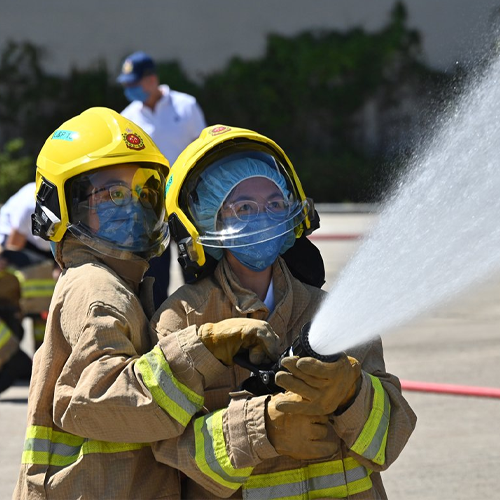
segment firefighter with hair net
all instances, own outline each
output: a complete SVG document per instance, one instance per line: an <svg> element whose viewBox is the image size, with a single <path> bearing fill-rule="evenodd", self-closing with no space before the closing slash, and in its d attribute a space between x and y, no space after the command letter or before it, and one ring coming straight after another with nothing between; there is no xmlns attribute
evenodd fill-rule
<svg viewBox="0 0 500 500"><path fill-rule="evenodd" d="M416 417L401 393L398 379L385 371L381 340L377 339L341 354L337 362L326 362L310 357L286 357L281 361L285 370L275 374L276 390L263 393L245 368L234 363L241 358L240 343L228 340L251 319L268 322L278 336L280 353L289 347L316 312L326 293L320 290L322 261L316 266L308 262L318 258L306 237L317 225L317 215L310 200L306 198L293 166L281 148L271 140L253 131L219 125L207 128L180 156L173 166L167 182L167 209L171 231L179 247L180 260L194 277L194 283L184 285L168 298L151 320L161 339L174 337L182 350L188 352L201 342L212 347L202 362L208 363L213 353L221 362L221 376L210 382L205 379L205 415L195 416L185 432L174 440L152 444L157 460L179 469L184 475L181 493L183 499L241 497L249 499L292 498L296 499L327 498L381 499L386 497L380 474L397 458L414 429ZM266 363L269 354L255 347L242 365Z"/></svg>
<svg viewBox="0 0 500 500"><path fill-rule="evenodd" d="M170 239L165 213L165 183L169 168L168 162L145 132L132 122L108 108L91 108L64 123L46 141L37 160L36 207L32 225L34 234L48 240L62 272L56 286L50 308L45 340L35 355L29 397L27 430L20 473L14 495L16 499L51 498L125 499L180 498L178 472L156 461L150 443L175 437L183 433L190 420L204 405L204 385L210 385L224 373L225 367L215 358L204 363L191 362L208 351L203 343L186 353L179 348L176 337L166 337L158 342L149 325L152 308L151 280L142 280L150 258L162 252ZM276 337L266 322L248 320L244 332L235 332L243 344L273 354Z"/></svg>

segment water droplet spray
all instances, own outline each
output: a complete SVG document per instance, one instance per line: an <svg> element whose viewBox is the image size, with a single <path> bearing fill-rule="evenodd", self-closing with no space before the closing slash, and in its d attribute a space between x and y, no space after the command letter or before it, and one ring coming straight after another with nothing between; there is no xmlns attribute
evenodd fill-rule
<svg viewBox="0 0 500 500"><path fill-rule="evenodd" d="M333 354L391 331L433 308L500 270L500 60L492 63L486 73L461 100L451 116L445 119L431 142L412 163L405 177L381 210L378 222L368 234L333 286L310 326L309 341L313 351L323 355Z"/></svg>

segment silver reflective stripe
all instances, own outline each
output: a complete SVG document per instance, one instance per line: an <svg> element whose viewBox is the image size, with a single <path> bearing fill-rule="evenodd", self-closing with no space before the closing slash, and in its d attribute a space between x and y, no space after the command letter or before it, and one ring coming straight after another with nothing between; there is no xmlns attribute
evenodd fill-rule
<svg viewBox="0 0 500 500"><path fill-rule="evenodd" d="M244 498L249 500L276 499L294 497L303 498L304 492L307 491L305 482L300 482L296 483L290 483L273 486L270 487L254 488L244 490Z"/></svg>
<svg viewBox="0 0 500 500"><path fill-rule="evenodd" d="M347 498L350 494L354 494L372 489L372 484L369 471L352 457L348 457L344 461L338 460L315 464L311 464L303 468L251 476L248 481L243 487L243 497L249 500L272 499L283 499L306 500L310 498Z"/></svg>
<svg viewBox="0 0 500 500"><path fill-rule="evenodd" d="M347 483L351 483L361 479L367 478L369 475L367 470L364 466L360 465L361 466L348 470L345 471L345 472Z"/></svg>
<svg viewBox="0 0 500 500"><path fill-rule="evenodd" d="M73 456L79 454L81 449L81 445L75 446L68 445L63 443L52 442L48 439L33 438L29 438L25 440L25 450L29 450L35 452L43 452L50 453L67 457ZM83 445L83 439L82 442Z"/></svg>
<svg viewBox="0 0 500 500"><path fill-rule="evenodd" d="M311 490L318 490L328 488L337 487L345 485L345 478L344 473L333 473L327 475L310 478L309 482L312 486ZM360 468L357 468L347 472L347 476L351 472L358 470ZM351 481L356 479L348 479L346 480ZM365 475L366 477L366 471L364 471Z"/></svg>
<svg viewBox="0 0 500 500"><path fill-rule="evenodd" d="M52 454L69 457L74 456L79 454L81 449L81 446L70 446L66 444L60 443L53 443L52 448L51 450Z"/></svg>
<svg viewBox="0 0 500 500"><path fill-rule="evenodd" d="M388 395L384 392L384 408L383 413L376 431L370 444L366 450L362 455L369 460L373 460L377 455L379 451L383 441L389 425L390 409L390 401Z"/></svg>
<svg viewBox="0 0 500 500"><path fill-rule="evenodd" d="M203 405L204 398L176 379L160 348L157 345L153 350L139 358L136 365L142 375L144 383L151 393L153 398L160 407L171 416L180 424L185 427L190 421L192 417Z"/></svg>
<svg viewBox="0 0 500 500"><path fill-rule="evenodd" d="M99 441L95 441L59 431L55 431L49 427L39 426L28 426L22 458L22 464L34 464L49 465L57 467L64 467L69 466L74 463L82 456L95 453L118 453L137 450L144 447L151 446L147 443L119 443Z"/></svg>
<svg viewBox="0 0 500 500"><path fill-rule="evenodd" d="M174 402L192 416L197 412L199 408L189 400L187 396L178 388L172 380L171 376L163 370L155 356L146 356L156 378L163 392Z"/></svg>
<svg viewBox="0 0 500 500"><path fill-rule="evenodd" d="M214 438L212 430L212 417L203 418L202 432L204 440L204 452L206 463L215 474L230 483L243 483L247 480L247 476L231 476L222 468L214 452L214 446L213 442Z"/></svg>
<svg viewBox="0 0 500 500"><path fill-rule="evenodd" d="M50 453L53 455L60 455L64 457L71 457L79 454L84 442L89 441L88 439L82 439L81 444L74 446L67 444L54 442L49 439L33 438L28 438L24 443L24 451L35 451L39 452Z"/></svg>
<svg viewBox="0 0 500 500"><path fill-rule="evenodd" d="M252 499L274 499L298 496L310 491L320 490L335 487L340 487L345 485L344 473L335 473L324 476L314 477L308 480L304 478L303 481L282 484L274 486L248 489L245 498ZM356 473L360 476L352 480L359 479L367 476L366 469L361 472ZM358 470L358 468L348 472L353 472Z"/></svg>

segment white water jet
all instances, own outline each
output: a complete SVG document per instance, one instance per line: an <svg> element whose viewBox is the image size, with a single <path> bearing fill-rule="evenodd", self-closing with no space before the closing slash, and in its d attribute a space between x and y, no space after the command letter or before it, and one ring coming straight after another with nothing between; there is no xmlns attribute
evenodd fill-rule
<svg viewBox="0 0 500 500"><path fill-rule="evenodd" d="M369 233L341 274L312 322L309 338L311 347L320 354L333 354L390 331L431 309L500 269L500 60L492 64L485 75L463 98L452 116L446 120L428 147L411 164L407 174L380 213L378 222Z"/></svg>

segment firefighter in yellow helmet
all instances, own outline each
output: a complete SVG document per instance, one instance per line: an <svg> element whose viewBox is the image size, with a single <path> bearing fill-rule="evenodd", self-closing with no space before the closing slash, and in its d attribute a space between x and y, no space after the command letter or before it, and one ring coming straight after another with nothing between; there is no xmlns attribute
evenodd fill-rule
<svg viewBox="0 0 500 500"><path fill-rule="evenodd" d="M133 123L110 109L92 108L62 124L46 141L37 160L36 210L33 216L33 232L49 241L62 273L57 283L51 304L44 343L35 355L28 411L28 425L21 469L14 498L179 498L178 473L155 460L149 443L181 434L192 416L203 407L203 382L219 375L217 359L212 365L185 367L196 351L182 356L169 338L158 343L149 326L152 303L151 283L142 279L150 257L161 253L170 238L165 212L165 183L169 168L168 162L145 132Z"/></svg>
<svg viewBox="0 0 500 500"><path fill-rule="evenodd" d="M290 372L278 371L275 382L287 392L262 393L247 370L234 363L239 346L227 341L215 352L227 368L216 381L205 381L205 406L209 413L195 418L187 431L173 442L155 443L153 447L157 459L185 473L181 494L182 499L215 498L336 498L380 499L386 496L379 472L389 466L398 456L414 427L416 417L402 396L397 378L385 372L381 343L379 339L342 354L336 362L327 363L311 357L288 357L281 362ZM323 280L299 280L294 275L300 266L290 253L294 247L312 254L304 236L316 227L317 218L311 201L306 198L293 166L281 148L272 140L253 131L219 125L207 128L179 157L173 166L167 182L167 208L172 234L178 244L182 262L195 276L196 282L182 286L168 298L151 321L161 339L174 337L183 350L189 351L194 345L191 334L194 330L205 345L218 345L232 329L220 327L226 320L235 330L251 318L269 323L279 337L279 347L282 352L291 345L303 326L311 320L326 294L319 287ZM265 356L254 349L249 362L260 364ZM211 363L211 353L192 361L202 365ZM292 262L294 269L292 273L287 261Z"/></svg>

